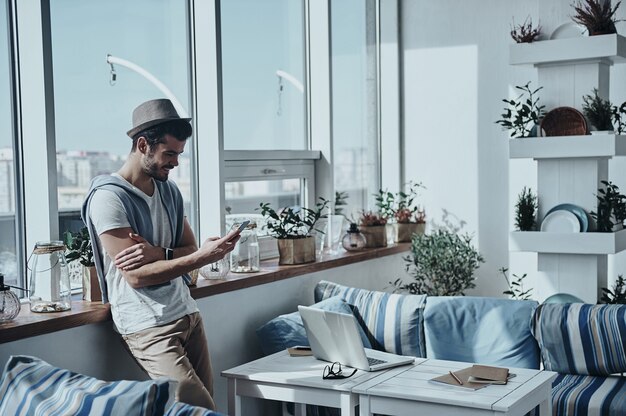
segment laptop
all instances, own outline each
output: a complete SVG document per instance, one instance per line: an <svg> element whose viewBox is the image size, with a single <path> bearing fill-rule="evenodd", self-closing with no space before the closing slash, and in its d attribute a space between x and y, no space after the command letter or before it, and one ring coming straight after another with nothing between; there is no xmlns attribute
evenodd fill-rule
<svg viewBox="0 0 626 416"><path fill-rule="evenodd" d="M346 366L366 371L375 371L413 363L415 357L403 356L364 348L358 329L358 323L354 315L334 312L303 306L297 306L303 322L313 355L318 359L330 362L338 362Z"/></svg>

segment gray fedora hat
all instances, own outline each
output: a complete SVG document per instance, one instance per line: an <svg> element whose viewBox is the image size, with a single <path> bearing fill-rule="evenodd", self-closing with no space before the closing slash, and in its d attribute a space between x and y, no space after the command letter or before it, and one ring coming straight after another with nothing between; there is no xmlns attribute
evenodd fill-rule
<svg viewBox="0 0 626 416"><path fill-rule="evenodd" d="M135 108L132 115L132 123L133 127L126 133L131 138L138 133L146 129L169 121L178 120L190 121L192 118L181 118L178 114L172 103L169 99L153 99L155 100L146 101Z"/></svg>

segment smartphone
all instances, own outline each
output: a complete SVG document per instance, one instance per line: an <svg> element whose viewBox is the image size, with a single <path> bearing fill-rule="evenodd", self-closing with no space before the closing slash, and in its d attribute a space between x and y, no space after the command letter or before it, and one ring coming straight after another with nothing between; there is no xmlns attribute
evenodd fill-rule
<svg viewBox="0 0 626 416"><path fill-rule="evenodd" d="M250 220L246 220L239 224L234 223L229 232L235 229L237 229L238 232L237 233L235 236L241 233L247 226L250 222Z"/></svg>

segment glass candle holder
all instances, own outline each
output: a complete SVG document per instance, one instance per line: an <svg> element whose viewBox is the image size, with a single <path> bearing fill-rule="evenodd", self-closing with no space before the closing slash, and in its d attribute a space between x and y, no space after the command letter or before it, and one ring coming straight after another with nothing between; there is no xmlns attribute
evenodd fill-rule
<svg viewBox="0 0 626 416"><path fill-rule="evenodd" d="M71 289L68 265L64 253L66 248L62 241L41 241L36 243L29 262L29 269L31 274L30 283L30 308L32 312L44 313L65 311L71 309Z"/></svg>
<svg viewBox="0 0 626 416"><path fill-rule="evenodd" d="M4 284L4 276L0 273L0 322L4 322L12 320L16 318L19 313L21 309L19 298L10 289L10 287Z"/></svg>
<svg viewBox="0 0 626 416"><path fill-rule="evenodd" d="M356 223L351 223L347 233L343 236L342 241L342 245L345 250L350 251L356 251L360 250L364 248L366 244L366 239L364 235L359 230Z"/></svg>

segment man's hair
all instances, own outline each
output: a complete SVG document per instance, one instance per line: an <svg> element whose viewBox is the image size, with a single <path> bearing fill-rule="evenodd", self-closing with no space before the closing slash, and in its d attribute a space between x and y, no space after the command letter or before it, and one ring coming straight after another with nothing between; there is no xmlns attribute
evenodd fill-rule
<svg viewBox="0 0 626 416"><path fill-rule="evenodd" d="M186 141L192 134L192 128L189 122L185 120L174 120L165 122L139 132L134 135L132 139L132 146L131 151L136 150L137 144L139 137L145 137L149 145L150 150L154 150L157 145L165 142L164 136L168 134L180 141Z"/></svg>

